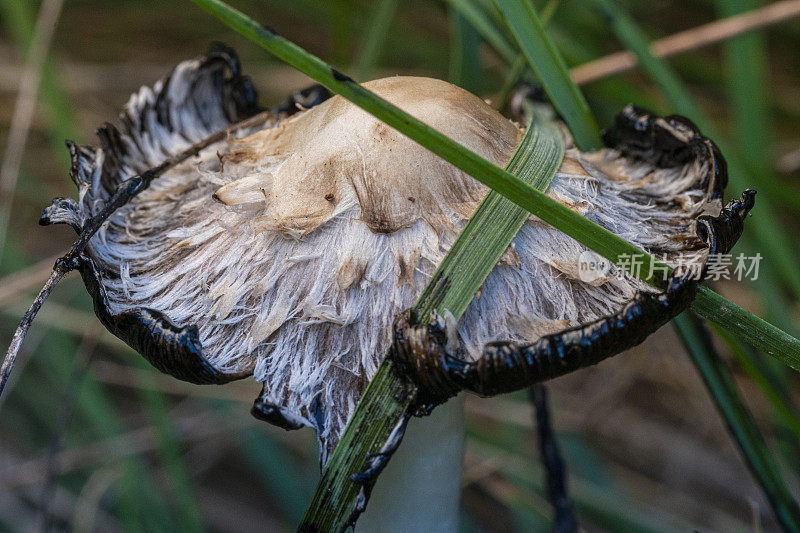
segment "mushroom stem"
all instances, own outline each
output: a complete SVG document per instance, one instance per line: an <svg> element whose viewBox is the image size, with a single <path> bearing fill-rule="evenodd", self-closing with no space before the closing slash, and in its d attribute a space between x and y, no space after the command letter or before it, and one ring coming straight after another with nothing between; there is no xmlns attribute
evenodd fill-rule
<svg viewBox="0 0 800 533"><path fill-rule="evenodd" d="M459 395L436 409L430 416L412 419L406 432L403 442L378 480L371 495L368 507L357 523L358 533L421 531L440 533L456 532L459 528L459 501L464 443L464 395Z"/></svg>

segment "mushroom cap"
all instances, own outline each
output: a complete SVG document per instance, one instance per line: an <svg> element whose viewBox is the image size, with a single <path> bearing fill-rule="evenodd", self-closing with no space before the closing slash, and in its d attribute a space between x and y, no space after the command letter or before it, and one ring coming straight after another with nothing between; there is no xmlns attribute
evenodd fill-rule
<svg viewBox="0 0 800 533"><path fill-rule="evenodd" d="M210 146L193 159L174 167L115 214L88 245L81 271L103 323L165 372L196 382L219 382L252 374L264 384L261 401L275 406L286 427L311 426L318 431L324 463L390 344L393 319L412 305L487 191L485 186L341 97L337 97L289 117L274 113L260 126ZM720 213L724 168L712 144L677 119L644 118L659 127L657 136L607 137L613 146L593 153L580 153L564 130L568 151L546 194L585 217L673 265L684 253L701 264L709 251L694 233L697 216ZM101 132L101 148L73 146L73 176L80 189L79 201L49 212L50 220L79 226L99 209L115 185L256 111L255 92L241 74L234 54L229 50L180 64L170 76L133 96L121 117L121 130L107 125ZM578 267L592 251L531 215L458 324L459 339L473 356L489 341L508 340L523 342L614 313L639 290L652 290L603 261L588 277ZM414 77L392 77L364 84L369 89L497 165L506 165L523 131L476 96L443 81ZM611 134L634 131L618 125Z"/></svg>
<svg viewBox="0 0 800 533"><path fill-rule="evenodd" d="M330 220L340 203L359 203L361 220L371 232L390 234L412 226L418 219L452 210L469 216L486 193L484 186L423 147L340 96L335 96L322 104L229 145L230 151L221 156L226 175L231 171L246 175L216 190L216 198L229 205L263 204L265 213L249 223L256 230L278 230L294 235L305 235ZM429 78L398 76L364 83L365 87L495 164L502 166L510 159L522 135L520 129L476 96L447 82Z"/></svg>

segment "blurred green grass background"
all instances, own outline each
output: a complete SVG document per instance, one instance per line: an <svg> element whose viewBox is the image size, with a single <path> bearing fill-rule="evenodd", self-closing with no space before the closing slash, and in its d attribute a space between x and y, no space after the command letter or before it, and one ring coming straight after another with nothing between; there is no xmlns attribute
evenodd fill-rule
<svg viewBox="0 0 800 533"><path fill-rule="evenodd" d="M290 531L296 526L318 478L316 443L310 431L288 433L258 422L247 411L260 386L247 381L219 388L187 385L161 375L99 326L77 275L58 288L30 335L0 409L0 528L14 532L45 528L73 530ZM731 440L691 362L669 327L637 349L614 360L552 382L554 418L569 469L572 491L583 527L589 531L772 530L777 527L769 508ZM275 104L310 81L225 28L188 2L68 0L58 21L24 155L0 267L1 339L6 342L53 260L73 239L68 228L38 228L37 218L53 196L73 196L63 138L93 143L93 128L115 116L132 91L163 76L177 62L203 53L212 41L224 41L238 50L246 72L254 79L264 105ZM755 216L766 200L774 214L748 229L743 249L765 255L760 281L748 285L724 282L716 286L726 297L797 334L798 276L795 241L800 171L800 24L796 20L670 59L681 87L657 82L638 70L589 84L583 88L601 127L629 101L663 114L682 112L712 129L735 168L729 195L751 185L761 190ZM460 0L233 1L233 5L362 81L398 73L446 78L496 102L509 76L509 64L456 10ZM489 400L469 398L467 451L462 499L464 531L525 531L548 526L550 515L533 436L531 410L524 394ZM768 359L734 345L729 358L741 393L763 431L788 484L798 493L797 378ZM623 48L612 24L585 1L535 2L538 8L555 9L547 29L572 67ZM1 0L0 9L0 146L5 146L39 3ZM650 40L762 5L755 0L700 1L620 2ZM490 1L472 0L484 20L496 23Z"/></svg>

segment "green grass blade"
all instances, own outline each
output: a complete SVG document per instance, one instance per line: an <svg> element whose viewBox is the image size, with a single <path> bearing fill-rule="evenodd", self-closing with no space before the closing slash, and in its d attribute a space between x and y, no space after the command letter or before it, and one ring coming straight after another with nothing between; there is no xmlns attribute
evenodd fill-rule
<svg viewBox="0 0 800 533"><path fill-rule="evenodd" d="M702 323L689 313L683 313L674 320L677 330L695 365L699 370L714 402L738 445L751 471L758 481L769 501L780 523L786 531L800 531L800 508L782 479L780 471L755 423L740 398L733 379L728 370L715 351L707 332L702 329Z"/></svg>
<svg viewBox="0 0 800 533"><path fill-rule="evenodd" d="M315 531L338 530L343 525L355 503L360 487L349 481L351 475L361 470L368 453L376 453L409 407L410 397L404 390L406 386L396 375L389 360L385 360L365 391L340 442L324 471L321 481L300 527ZM421 320L426 321L435 313L451 312L456 319L460 317L478 289L528 217L528 213L492 190L480 205L425 288L415 307ZM543 191L548 188L563 158L565 148L562 134L550 120L537 120L532 123L506 168L519 175L522 180Z"/></svg>
<svg viewBox="0 0 800 533"><path fill-rule="evenodd" d="M74 125L78 123L73 107L68 98L53 67L53 60L49 57L44 66L40 83L40 97L46 105L50 126L50 141L55 153L59 154L65 164L69 164L69 155L63 144L65 139L75 137L76 129ZM29 45L33 30L36 14L36 5L29 2L19 2L15 0L0 0L0 19L8 32L12 37L20 57L24 57Z"/></svg>
<svg viewBox="0 0 800 533"><path fill-rule="evenodd" d="M481 39L478 33L462 15L450 9L451 41L450 82L475 94L480 94L482 83L482 67L480 55Z"/></svg>
<svg viewBox="0 0 800 533"><path fill-rule="evenodd" d="M771 169L773 165L771 160L769 147L771 139L769 123L770 95L768 89L770 85L766 70L769 63L767 59L766 40L763 32L751 32L726 41L723 46L725 75L730 98L732 121L735 128L735 140L738 145L747 148L747 157L763 169ZM761 7L763 3L758 0L716 0L717 13L722 17L729 17Z"/></svg>
<svg viewBox="0 0 800 533"><path fill-rule="evenodd" d="M520 48L525 55L529 64L538 77L554 106L559 112L570 129L577 146L584 150L596 149L602 146L597 125L585 99L576 85L572 82L566 64L547 35L539 18L528 0L495 0L496 5L503 15Z"/></svg>
<svg viewBox="0 0 800 533"><path fill-rule="evenodd" d="M307 503L312 495L316 479L316 468L309 469L303 468L306 464L302 463L297 457L293 456L279 440L271 437L265 429L260 427L246 427L237 434L238 452L247 462L260 483L273 499L272 503L282 518L292 526L300 522Z"/></svg>
<svg viewBox="0 0 800 533"><path fill-rule="evenodd" d="M560 5L560 0L548 0L547 4L541 9L540 14L540 19L543 26L546 27L558 9Z"/></svg>
<svg viewBox="0 0 800 533"><path fill-rule="evenodd" d="M757 348L762 350L796 370L800 372L800 341L780 329L725 299L717 293L704 286L699 286L697 296L691 307L696 312L708 320L722 327Z"/></svg>
<svg viewBox="0 0 800 533"><path fill-rule="evenodd" d="M191 476L189 467L181 449L181 443L174 429L174 421L166 406L165 395L154 390L143 389L140 393L146 417L154 427L159 444L157 450L160 461L164 469L166 482L176 513L176 522L180 531L193 532L204 532L203 516L197 498L195 486ZM155 384L154 371L148 368L145 375L150 384Z"/></svg>
<svg viewBox="0 0 800 533"><path fill-rule="evenodd" d="M665 60L657 58L650 53L650 42L635 22L614 0L592 0L610 24L612 29L621 42L637 56L639 66L658 87L667 98L676 112L683 114L697 121L702 130L707 132L710 125L703 119L703 115L693 101L689 92L683 85L675 73Z"/></svg>
<svg viewBox="0 0 800 533"><path fill-rule="evenodd" d="M399 378L391 361L384 361L378 369L358 403L345 431L323 471L315 492L306 510L298 532L339 531L344 529L347 520L356 503L360 487L351 481L350 476L363 470L368 454L379 452L393 430L409 409L411 398L407 389L408 385Z"/></svg>
<svg viewBox="0 0 800 533"><path fill-rule="evenodd" d="M498 96L497 107L500 110L504 110L510 101L514 90L523 78L523 75L528 71L528 64L524 54L519 54L509 68ZM550 21L555 14L560 4L560 0L550 0L542 10L541 21L543 26L547 27Z"/></svg>
<svg viewBox="0 0 800 533"><path fill-rule="evenodd" d="M475 293L530 214L497 193L491 192L484 200L458 238L424 290L415 308L423 322L429 321L434 312L450 311L457 318L463 314ZM540 120L526 134L506 167L510 171L540 191L545 191L549 186L563 158L565 148L563 138L556 125L549 121Z"/></svg>
<svg viewBox="0 0 800 533"><path fill-rule="evenodd" d="M507 72L497 99L497 109L504 110L509 104L514 91L528 67L527 61L523 55L519 55L510 67Z"/></svg>
<svg viewBox="0 0 800 533"><path fill-rule="evenodd" d="M371 75L379 61L382 49L391 28L392 22L395 17L399 0L381 0L377 3L357 60L354 69L357 79L366 80Z"/></svg>
<svg viewBox="0 0 800 533"><path fill-rule="evenodd" d="M490 44L505 62L510 65L513 64L518 55L514 48L508 41L504 35L497 29L479 7L469 0L446 0L447 4L453 11L457 12L474 27L486 42Z"/></svg>
<svg viewBox="0 0 800 533"><path fill-rule="evenodd" d="M120 518L132 530L157 527L165 530L169 523L169 518L156 483L150 474L150 470L141 458L133 454L122 461L123 476L118 496L120 507ZM77 405L80 410L89 420L97 435L103 439L109 439L124 433L126 429L104 386L91 379L84 379L77 396ZM126 448L133 445L126 441L121 445Z"/></svg>
<svg viewBox="0 0 800 533"><path fill-rule="evenodd" d="M768 59L764 32L752 32L729 40L723 45L724 59L724 71L730 103L730 114L736 142L733 171L756 177L758 185L775 202L800 202L800 195L786 187L775 175L770 154L771 141L770 124L772 120L770 105L772 98L766 67ZM777 270L793 289L795 299L799 298L797 276L798 270L796 256L790 250L788 234L779 226L779 221L774 212L768 213L759 233L765 237L768 255L765 272L755 284L764 301L769 301L768 315L784 327L792 327L786 331L796 334L796 327L792 322L791 304L785 292L779 289L780 285L771 280L771 273ZM728 17L760 7L762 2L756 0L715 0L719 16ZM779 269L770 264L776 256ZM788 269L789 276L784 275Z"/></svg>
<svg viewBox="0 0 800 533"><path fill-rule="evenodd" d="M746 353L736 338L722 327L715 325L715 331L725 342L734 358L739 365L747 374L753 382L757 384L767 398L784 427L793 433L796 440L800 443L800 419L794 409L788 402L786 396L777 391L770 378L755 362L752 356Z"/></svg>

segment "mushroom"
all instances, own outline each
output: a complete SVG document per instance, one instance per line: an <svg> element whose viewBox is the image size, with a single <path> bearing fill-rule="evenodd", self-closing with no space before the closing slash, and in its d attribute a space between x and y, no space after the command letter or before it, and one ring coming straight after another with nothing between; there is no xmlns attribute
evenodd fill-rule
<svg viewBox="0 0 800 533"><path fill-rule="evenodd" d="M251 375L264 386L252 413L290 430L308 426L317 430L324 465L392 341L394 320L411 307L488 190L484 185L339 96L326 100L311 107L283 106L199 151L197 156L173 166L109 218L79 258L79 268L102 323L161 370L194 383L222 383ZM628 107L605 136L609 147L589 154L577 150L564 127L567 150L547 195L669 264L705 265L722 208L722 192L726 179L724 163L713 144L679 118L662 119ZM72 146L72 177L80 189L78 202L59 199L45 212L44 222L67 222L78 230L97 214L118 185L257 112L256 97L232 50L220 49L205 57L181 63L169 76L133 95L122 113L119 128L107 124L99 130L101 147ZM503 341L525 344L619 312L638 295L658 292L610 263L600 261L580 243L531 215L462 317L452 338L465 361L477 359L488 342ZM369 82L363 86L499 166L507 164L525 130L479 98L449 83L427 78L398 76ZM750 196L731 215L740 220L753 204Z"/></svg>

